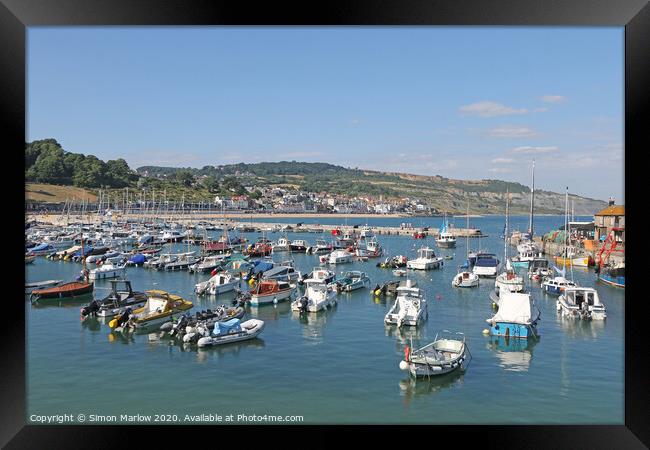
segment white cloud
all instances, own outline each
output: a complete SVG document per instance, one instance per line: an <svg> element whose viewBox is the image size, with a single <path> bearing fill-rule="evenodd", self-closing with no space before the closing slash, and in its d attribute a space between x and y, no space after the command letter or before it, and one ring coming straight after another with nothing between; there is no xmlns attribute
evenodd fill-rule
<svg viewBox="0 0 650 450"><path fill-rule="evenodd" d="M510 164L515 162L515 159L509 158L496 158L491 160L491 162L494 164Z"/></svg>
<svg viewBox="0 0 650 450"><path fill-rule="evenodd" d="M566 101L567 99L566 97L559 95L545 95L541 97L540 98L541 101L547 103L557 103Z"/></svg>
<svg viewBox="0 0 650 450"><path fill-rule="evenodd" d="M482 117L492 117L516 114L524 114L528 112L526 108L518 109L512 108L497 102L487 101L481 101L473 104L465 105L460 107L459 110L467 115L474 115Z"/></svg>
<svg viewBox="0 0 650 450"><path fill-rule="evenodd" d="M560 150L555 146L540 147L526 146L521 146L515 148L511 150L511 153L518 154L543 154L554 153Z"/></svg>
<svg viewBox="0 0 650 450"><path fill-rule="evenodd" d="M502 138L520 138L537 136L536 132L530 128L526 127L503 126L501 127L492 129L488 131L488 134L493 137Z"/></svg>

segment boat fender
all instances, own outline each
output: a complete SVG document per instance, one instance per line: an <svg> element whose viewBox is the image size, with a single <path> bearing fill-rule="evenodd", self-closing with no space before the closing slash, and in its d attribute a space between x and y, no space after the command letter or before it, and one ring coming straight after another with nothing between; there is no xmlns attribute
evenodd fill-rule
<svg viewBox="0 0 650 450"><path fill-rule="evenodd" d="M399 366L400 370L401 370L405 371L409 369L409 365L406 361L402 360L401 362L400 360Z"/></svg>
<svg viewBox="0 0 650 450"><path fill-rule="evenodd" d="M485 329L481 332L485 335L488 335L489 333L489 329Z"/></svg>

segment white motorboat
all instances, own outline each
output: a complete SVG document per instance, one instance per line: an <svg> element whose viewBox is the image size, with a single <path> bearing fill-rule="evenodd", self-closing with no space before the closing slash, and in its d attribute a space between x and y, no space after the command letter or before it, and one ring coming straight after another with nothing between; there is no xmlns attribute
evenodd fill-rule
<svg viewBox="0 0 650 450"><path fill-rule="evenodd" d="M411 346L405 347L405 359L399 363L399 368L410 373L414 377L427 377L443 375L456 370L465 370L471 360L471 355L466 345L465 338L461 333L451 334L451 333L441 338L440 339L438 334L433 342L419 349L411 351Z"/></svg>
<svg viewBox="0 0 650 450"><path fill-rule="evenodd" d="M405 285L399 285L396 290L397 297L392 307L385 316L384 320L385 324L401 326L405 325L412 326L417 326L424 317L428 316L427 303L424 295L424 291L416 286L412 281L407 279Z"/></svg>
<svg viewBox="0 0 650 450"><path fill-rule="evenodd" d="M542 289L549 294L560 295L568 288L578 287L576 283L572 281L567 279L562 275L544 280L541 285Z"/></svg>
<svg viewBox="0 0 650 450"><path fill-rule="evenodd" d="M304 240L295 240L290 243L290 248L291 252L306 252L306 251L309 246L309 244Z"/></svg>
<svg viewBox="0 0 650 450"><path fill-rule="evenodd" d="M110 263L106 263L95 269L90 270L89 275L89 279L92 280L111 278L123 277L126 272L126 265L117 266Z"/></svg>
<svg viewBox="0 0 650 450"><path fill-rule="evenodd" d="M174 230L170 230L162 233L161 238L164 241L169 243L170 242L181 242L185 237L181 232Z"/></svg>
<svg viewBox="0 0 650 450"><path fill-rule="evenodd" d="M287 261L282 263L274 265L272 268L262 273L262 279L293 282L298 281L302 277L300 272L295 269L293 261Z"/></svg>
<svg viewBox="0 0 650 450"><path fill-rule="evenodd" d="M366 240L365 248L360 247L355 250L355 255L359 257L379 257L383 255L383 249L374 236Z"/></svg>
<svg viewBox="0 0 650 450"><path fill-rule="evenodd" d="M511 265L510 260L506 260L506 270L498 275L495 280L495 291L498 296L503 291L514 292L522 292L525 286L524 282L524 278L517 274Z"/></svg>
<svg viewBox="0 0 650 450"><path fill-rule="evenodd" d="M323 239L317 239L315 245L307 248L306 252L311 254L328 253L333 250L333 245L325 240Z"/></svg>
<svg viewBox="0 0 650 450"><path fill-rule="evenodd" d="M481 277L496 277L498 271L499 261L494 254L484 253L477 253L476 258L473 269L473 273Z"/></svg>
<svg viewBox="0 0 650 450"><path fill-rule="evenodd" d="M318 279L310 278L305 281L306 288L305 295L291 303L291 309L295 311L304 312L317 312L323 309L336 305L336 291L326 283Z"/></svg>
<svg viewBox="0 0 650 450"><path fill-rule="evenodd" d="M370 280L368 276L363 272L359 271L350 271L342 273L342 277L336 280L336 283L340 290L348 292L362 288L370 285Z"/></svg>
<svg viewBox="0 0 650 450"><path fill-rule="evenodd" d="M229 258L230 254L220 254L218 255L212 255L204 257L201 261L198 262L193 265L189 266L189 271L196 273L202 273L211 272L215 269L222 267L225 263L228 258Z"/></svg>
<svg viewBox="0 0 650 450"><path fill-rule="evenodd" d="M452 286L457 287L468 288L475 287L479 285L479 276L468 270L460 270L457 274L452 280Z"/></svg>
<svg viewBox="0 0 650 450"><path fill-rule="evenodd" d="M315 280L329 284L335 280L336 274L332 271L326 268L320 267L315 267L310 273L303 278L303 282L306 282L308 280Z"/></svg>
<svg viewBox="0 0 650 450"><path fill-rule="evenodd" d="M418 250L417 254L417 258L408 260L406 265L408 269L425 270L438 269L442 267L444 263L444 259L441 257L436 257L434 250L428 247L423 247Z"/></svg>
<svg viewBox="0 0 650 450"><path fill-rule="evenodd" d="M217 273L208 280L195 285L195 293L199 295L217 295L232 291L240 285L241 280L230 273Z"/></svg>
<svg viewBox="0 0 650 450"><path fill-rule="evenodd" d="M200 347L219 345L241 341L256 338L263 330L265 325L264 321L256 319L250 319L242 323L239 319L235 318L224 322L216 322L213 329L212 333L199 339L197 345Z"/></svg>
<svg viewBox="0 0 650 450"><path fill-rule="evenodd" d="M600 300L598 293L595 289L584 287L571 287L566 289L559 297L557 301L557 310L565 317L579 318L585 320L606 320L606 307Z"/></svg>
<svg viewBox="0 0 650 450"><path fill-rule="evenodd" d="M340 264L352 262L354 254L345 250L340 249L332 252L326 259L329 264Z"/></svg>
<svg viewBox="0 0 650 450"><path fill-rule="evenodd" d="M90 315L107 318L116 316L125 312L127 308L138 308L143 306L147 300L147 295L143 292L132 291L130 280L111 280L112 287L111 292L108 296L100 300L94 300L88 305L80 310L82 319ZM124 290L118 290L118 283L124 283Z"/></svg>
<svg viewBox="0 0 650 450"><path fill-rule="evenodd" d="M196 252L189 252L182 254L178 255L177 259L171 262L167 263L162 266L165 271L186 270L191 266L198 263L201 259L193 254Z"/></svg>

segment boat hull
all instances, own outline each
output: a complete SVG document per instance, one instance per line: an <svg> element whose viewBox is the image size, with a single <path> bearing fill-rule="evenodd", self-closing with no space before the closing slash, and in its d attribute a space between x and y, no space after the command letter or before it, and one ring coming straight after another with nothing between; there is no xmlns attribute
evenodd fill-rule
<svg viewBox="0 0 650 450"><path fill-rule="evenodd" d="M495 336L500 336L525 339L536 336L535 328L531 325L525 324L520 324L509 322L498 322L490 327L490 335Z"/></svg>
<svg viewBox="0 0 650 450"><path fill-rule="evenodd" d="M269 304L286 300L292 296L294 289L286 289L288 290L281 291L274 293L261 295L253 294L251 295L250 304L254 306Z"/></svg>
<svg viewBox="0 0 650 450"><path fill-rule="evenodd" d="M611 286L622 288L625 288L625 277L613 277L606 275L602 274L598 276L598 280Z"/></svg>

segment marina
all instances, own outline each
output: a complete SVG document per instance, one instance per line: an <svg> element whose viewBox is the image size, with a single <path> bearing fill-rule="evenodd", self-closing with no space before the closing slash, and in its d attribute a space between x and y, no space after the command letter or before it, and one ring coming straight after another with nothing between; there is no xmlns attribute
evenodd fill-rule
<svg viewBox="0 0 650 450"><path fill-rule="evenodd" d="M279 266L292 259L295 271L325 280L311 295L323 306L304 307L294 302L303 296L310 283L272 281L255 284L253 266L240 258L226 264L235 277L204 284L215 276L199 270L157 270L140 265L126 265L125 273L131 291L173 296L183 308L173 318L230 305L244 293L257 294L257 302L244 301L242 316L191 340L177 339L160 329L160 320L151 332L114 332L108 322L118 319L90 314L80 321L80 311L95 299L105 299L114 284L110 279L95 279L93 292L77 297L30 302L26 293L29 413L52 414L63 404L72 412L88 412L88 408L107 414L180 413L200 414L212 407L217 397L221 408L253 414L266 412L271 404L276 414L303 414L307 423L552 423L563 423L566 419L556 412L565 410L576 423L623 423L623 374L624 290L601 282L593 267L567 267L565 277L597 291L598 304L606 305L606 320L579 320L559 311L558 296L544 291L540 283L528 277L528 268L514 268L525 280L525 288L540 311L534 337L523 339L498 333L484 334L486 320L496 316L490 297L495 281L489 278L470 289L459 289L451 285L467 255L476 251L501 256L504 242L500 237L504 216L473 217L472 224L484 233L480 241L460 238L454 248L437 247L434 234L419 240L410 235L380 233L381 228L390 228L402 218L370 218L369 227L386 254L379 259L353 257L340 267L319 262L323 254L287 250L249 259L274 261ZM156 373L161 380L150 379L151 390L163 389L169 377L191 380L159 397L135 390L117 403L111 392L95 392L92 404L78 386L109 371L128 373L137 378ZM450 358L449 373L432 377L432 370L402 369L406 348L422 353L425 363L431 358L429 347L444 330L462 333L463 346L443 358ZM387 286L394 281L415 282L428 303L420 319L409 322L396 311L395 322L406 322L401 326L383 323L398 299L393 295L377 295L373 286ZM81 262L39 256L25 267L27 284L50 280L68 282L80 276ZM262 235L273 243L287 237L309 248L318 238L332 244L337 236L303 231L237 231L235 226L228 234L254 244ZM427 247L447 263L434 270L414 270L403 266L404 276L395 276L392 261L416 260L419 249ZM199 258L206 246L184 242L167 242L160 253L172 256L192 252ZM335 293L327 284L343 278L345 274L367 277L357 283L359 288ZM539 216L535 225L540 234L559 228L564 216ZM523 395L535 395L535 407L523 415L510 406ZM526 229L528 216L509 216L511 229ZM200 285L202 292L222 286L235 286L215 295L195 293ZM224 232L215 229L204 234L215 243ZM585 375L597 373L588 387L579 382ZM298 384L286 380L318 379L320 383ZM440 223L440 217L422 218L424 225ZM258 264L260 274L273 269L273 265ZM545 255L553 272L554 257ZM440 351L452 344L441 340ZM591 401L597 391L599 403Z"/></svg>

